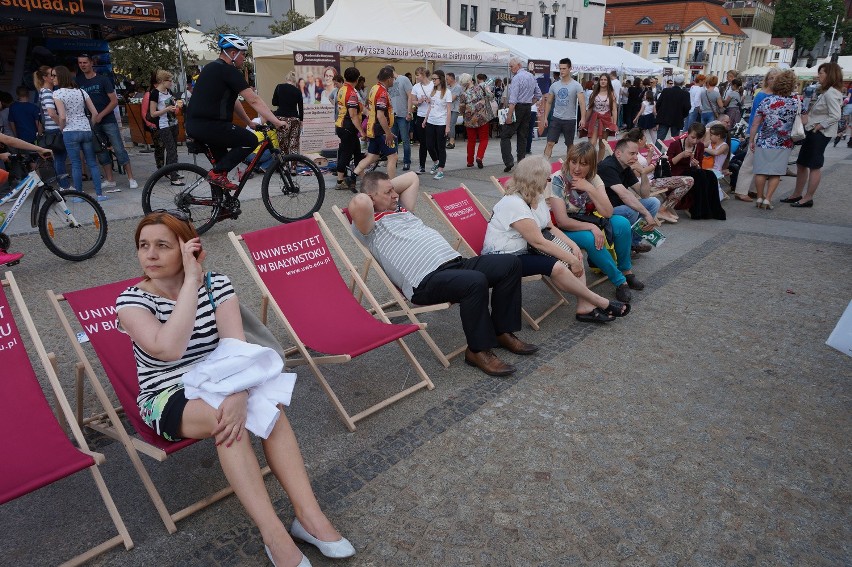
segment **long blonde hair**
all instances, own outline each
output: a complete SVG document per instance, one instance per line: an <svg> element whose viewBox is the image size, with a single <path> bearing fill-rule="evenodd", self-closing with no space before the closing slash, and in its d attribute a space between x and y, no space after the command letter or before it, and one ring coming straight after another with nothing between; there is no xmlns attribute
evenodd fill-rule
<svg viewBox="0 0 852 567"><path fill-rule="evenodd" d="M551 167L548 161L542 155L530 155L521 160L517 165L512 178L507 185L506 194L511 195L518 194L530 207L534 203L538 196L542 194L545 189L551 173Z"/></svg>

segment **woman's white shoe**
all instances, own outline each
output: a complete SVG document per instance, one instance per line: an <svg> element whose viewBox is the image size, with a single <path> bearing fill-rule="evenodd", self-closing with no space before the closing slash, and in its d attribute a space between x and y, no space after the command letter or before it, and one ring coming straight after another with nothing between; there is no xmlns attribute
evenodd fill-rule
<svg viewBox="0 0 852 567"><path fill-rule="evenodd" d="M340 540L333 542L325 542L318 539L313 536L305 530L297 518L293 522L290 533L293 538L313 545L318 548L322 555L328 558L347 558L355 555L356 551L350 542L342 536Z"/></svg>
<svg viewBox="0 0 852 567"><path fill-rule="evenodd" d="M303 553L300 563L296 567L312 567L311 563ZM271 554L269 547L265 545L264 547L267 555L274 567L276 567L276 564Z"/></svg>

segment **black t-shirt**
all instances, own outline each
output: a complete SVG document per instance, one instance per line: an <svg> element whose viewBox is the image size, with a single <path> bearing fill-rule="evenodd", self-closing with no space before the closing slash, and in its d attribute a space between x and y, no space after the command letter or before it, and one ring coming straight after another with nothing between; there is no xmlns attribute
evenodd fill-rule
<svg viewBox="0 0 852 567"><path fill-rule="evenodd" d="M629 166L624 168L614 155L610 155L603 159L597 166L597 172L604 184L606 192L613 206L618 206L626 204L621 199L616 192L611 189L612 186L620 184L628 189L640 181Z"/></svg>
<svg viewBox="0 0 852 567"><path fill-rule="evenodd" d="M241 71L232 65L220 59L218 59L203 68L196 83L187 111L186 117L187 121L197 120L213 120L230 122L233 118L234 105L239 93L249 87Z"/></svg>
<svg viewBox="0 0 852 567"><path fill-rule="evenodd" d="M282 83L277 86L274 92L272 100L272 105L277 107L275 112L276 116L298 118L303 121L303 97L301 92L298 87L289 83Z"/></svg>
<svg viewBox="0 0 852 567"><path fill-rule="evenodd" d="M112 82L107 76L101 75L97 75L88 80L82 73L78 73L75 80L79 88L83 89L89 96L98 112L101 112L110 102L110 94L115 92L114 86ZM113 112L109 112L99 123L115 123L116 120Z"/></svg>

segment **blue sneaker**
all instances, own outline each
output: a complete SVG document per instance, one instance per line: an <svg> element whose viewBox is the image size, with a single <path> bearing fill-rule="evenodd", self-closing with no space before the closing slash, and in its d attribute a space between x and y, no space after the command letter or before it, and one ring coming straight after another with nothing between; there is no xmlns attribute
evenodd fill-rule
<svg viewBox="0 0 852 567"><path fill-rule="evenodd" d="M79 203L83 202L83 199L79 197L74 197L70 199L72 203Z"/></svg>
<svg viewBox="0 0 852 567"><path fill-rule="evenodd" d="M444 178L444 172L442 171L437 171L437 172L433 177L434 179L439 180Z"/></svg>
<svg viewBox="0 0 852 567"><path fill-rule="evenodd" d="M436 163L431 167L430 172L431 174L435 174L438 170L439 165Z"/></svg>
<svg viewBox="0 0 852 567"><path fill-rule="evenodd" d="M102 202L107 200L110 198L106 195L97 195L96 199L98 202Z"/></svg>

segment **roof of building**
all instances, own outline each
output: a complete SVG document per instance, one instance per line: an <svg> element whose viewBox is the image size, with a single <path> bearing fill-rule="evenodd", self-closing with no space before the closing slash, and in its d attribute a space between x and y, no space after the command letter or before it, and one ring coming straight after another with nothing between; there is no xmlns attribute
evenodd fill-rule
<svg viewBox="0 0 852 567"><path fill-rule="evenodd" d="M795 38L791 37L778 38L774 37L770 40L771 45L784 49L791 48L795 42Z"/></svg>
<svg viewBox="0 0 852 567"><path fill-rule="evenodd" d="M604 29L604 36L615 35L660 34L668 33L665 29L666 24L678 24L681 31L686 30L703 20L725 35L744 35L742 30L719 2L708 0L608 0L607 5L606 23Z"/></svg>

